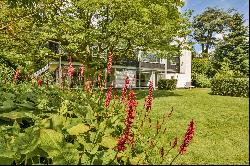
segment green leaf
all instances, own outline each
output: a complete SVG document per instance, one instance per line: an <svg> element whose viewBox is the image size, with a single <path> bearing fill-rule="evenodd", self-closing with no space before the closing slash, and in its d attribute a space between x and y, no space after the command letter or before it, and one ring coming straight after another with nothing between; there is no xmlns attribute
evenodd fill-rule
<svg viewBox="0 0 250 166"><path fill-rule="evenodd" d="M18 104L15 105L19 106L30 109L34 109L35 107L34 108L34 103L27 101L24 100L24 103Z"/></svg>
<svg viewBox="0 0 250 166"><path fill-rule="evenodd" d="M103 159L103 164L102 162L103 165L112 164L110 163L115 157L117 152L111 149L108 149L108 150L104 152Z"/></svg>
<svg viewBox="0 0 250 166"><path fill-rule="evenodd" d="M104 136L102 139L101 143L99 144L110 149L114 148L116 146L117 142L117 140L111 136Z"/></svg>
<svg viewBox="0 0 250 166"><path fill-rule="evenodd" d="M60 115L52 115L52 118L51 118L53 126L53 129L58 130L60 131L64 126L65 121L66 123L66 118L64 116Z"/></svg>
<svg viewBox="0 0 250 166"><path fill-rule="evenodd" d="M20 133L18 137L15 140L14 145L14 149L22 154L26 154L31 152L36 149L36 148L40 142L39 135L39 130L37 130L33 128L27 128L25 131L25 133Z"/></svg>
<svg viewBox="0 0 250 166"><path fill-rule="evenodd" d="M93 142L94 142L95 139L97 134L96 132L90 132L90 141Z"/></svg>
<svg viewBox="0 0 250 166"><path fill-rule="evenodd" d="M81 158L81 164L85 165L89 165L90 164L90 160L89 156L85 153L84 153Z"/></svg>
<svg viewBox="0 0 250 166"><path fill-rule="evenodd" d="M37 121L36 124L37 125L42 128L49 128L50 126L50 119L46 118L47 119L42 119L41 121Z"/></svg>
<svg viewBox="0 0 250 166"><path fill-rule="evenodd" d="M41 141L40 145L41 149L42 149L47 152L50 157L53 157L59 155L61 151L61 146L64 141L64 137L63 134L60 133L55 131L56 130L48 129L41 129L40 132L40 141Z"/></svg>
<svg viewBox="0 0 250 166"><path fill-rule="evenodd" d="M0 110L4 110L13 109L15 107L15 103L11 100L8 100L3 102L3 106L0 107Z"/></svg>
<svg viewBox="0 0 250 166"><path fill-rule="evenodd" d="M11 165L13 162L15 158L15 152L9 151L2 151L1 149L0 158L0 165Z"/></svg>
<svg viewBox="0 0 250 166"><path fill-rule="evenodd" d="M87 125L83 124L78 124L78 125L71 127L73 128L67 129L67 132L71 135L78 135L89 131L90 129L91 128Z"/></svg>
<svg viewBox="0 0 250 166"><path fill-rule="evenodd" d="M79 161L80 157L79 156L79 152L72 144L68 143L67 142L66 146L63 147L61 152L59 153L61 154L59 154L53 158L53 164L60 165L77 165Z"/></svg>
<svg viewBox="0 0 250 166"><path fill-rule="evenodd" d="M96 154L98 150L99 146L97 143L96 145L93 145L95 146L91 149L90 154Z"/></svg>
<svg viewBox="0 0 250 166"><path fill-rule="evenodd" d="M24 118L28 118L33 115L34 116L31 112L24 112L10 111L12 112L4 113L0 114L0 117L5 118L11 119L14 120Z"/></svg>

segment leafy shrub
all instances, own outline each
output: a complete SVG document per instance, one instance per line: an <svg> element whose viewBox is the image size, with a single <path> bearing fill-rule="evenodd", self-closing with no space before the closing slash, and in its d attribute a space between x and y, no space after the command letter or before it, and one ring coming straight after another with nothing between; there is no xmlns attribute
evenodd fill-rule
<svg viewBox="0 0 250 166"><path fill-rule="evenodd" d="M161 163L167 158L165 162L174 161L179 155L184 153L194 133L194 124L191 120L188 130L184 136L184 140L178 140L183 143L177 145L177 139L172 136L166 138L166 131L168 118L170 118L173 111L165 113L163 117L151 122L150 116L153 99L153 89L151 84L145 106L147 110L141 111L135 111L137 103L131 89L127 102L122 104L118 97L110 95L110 102L109 107L105 107L105 91L99 89L88 92L78 89L61 89L55 85L45 86L46 85L39 86L26 81L19 84L11 84L5 85L0 93L0 165L23 164L56 164L64 165L68 164L81 165L104 165L108 164L117 165L127 165ZM163 139L174 143L164 145L157 139ZM117 150L119 143L124 145L125 151ZM148 136L144 129L153 134ZM124 138L130 142L123 142ZM129 124L130 130L126 129ZM178 146L180 150L176 153ZM124 90L126 98L128 96ZM157 124L156 127L151 124ZM136 113L136 118L134 119Z"/></svg>
<svg viewBox="0 0 250 166"><path fill-rule="evenodd" d="M117 94L113 94L111 85L106 93L101 86L96 89L71 89L69 81L58 85L48 84L54 82L47 79L53 79L50 75L38 78L26 79L19 81L19 70L16 70L15 75L13 80L6 80L0 87L0 164L11 165L51 164L66 165L70 164L79 165L110 165L127 165L161 163L167 158L165 162L171 161L171 164L179 155L184 153L189 143L193 137L195 129L193 119L190 123L177 152L171 149L178 148L177 143L178 139L171 136L167 138L165 134L167 127L165 120L171 117L173 111L165 113L162 117L151 122L150 116L153 100L153 83L150 82L148 94L145 98L144 108L140 111L136 111L137 103L133 90L124 85L121 99ZM177 80L166 80L166 89L175 89ZM172 143L162 145L160 139L166 140ZM46 84L42 84L42 79L46 79ZM154 128L152 124L157 124ZM146 128L149 132L144 132Z"/></svg>
<svg viewBox="0 0 250 166"><path fill-rule="evenodd" d="M194 85L196 87L205 88L209 88L211 85L211 79L209 78L204 74L193 73L192 76L192 85Z"/></svg>
<svg viewBox="0 0 250 166"><path fill-rule="evenodd" d="M220 95L235 96L249 97L249 78L213 78L211 82L211 86L212 94Z"/></svg>
<svg viewBox="0 0 250 166"><path fill-rule="evenodd" d="M192 85L194 85L196 87L205 88L209 88L211 84L210 83L210 78L209 78L211 70L211 65L210 61L206 58L194 58L192 61Z"/></svg>
<svg viewBox="0 0 250 166"><path fill-rule="evenodd" d="M207 73L209 69L209 63L210 63L208 59L206 58L196 58L192 59L192 73L207 74Z"/></svg>
<svg viewBox="0 0 250 166"><path fill-rule="evenodd" d="M160 79L158 82L158 89L163 90L172 90L176 89L177 81L177 79Z"/></svg>
<svg viewBox="0 0 250 166"><path fill-rule="evenodd" d="M7 82L11 81L13 78L14 68L13 70L10 66L9 68L6 64L0 62L0 86L1 88L1 84L5 84Z"/></svg>

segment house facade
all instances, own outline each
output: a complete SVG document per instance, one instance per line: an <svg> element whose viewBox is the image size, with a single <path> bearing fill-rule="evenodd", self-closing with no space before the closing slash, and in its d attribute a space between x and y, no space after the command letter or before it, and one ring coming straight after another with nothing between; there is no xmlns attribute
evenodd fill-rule
<svg viewBox="0 0 250 166"><path fill-rule="evenodd" d="M113 62L112 68L112 72L113 76L112 82L115 88L122 88L124 84L124 80L128 77L130 81L131 88L141 88L148 87L150 81L152 81L154 88L157 88L159 79L177 79L177 88L181 88L185 87L187 82L191 82L191 52L187 50L182 50L182 55L178 57L174 57L170 59L164 59L158 58L152 54L143 55L143 53L139 52L137 61L133 61Z"/></svg>
<svg viewBox="0 0 250 166"><path fill-rule="evenodd" d="M170 58L172 59L164 59L158 58L152 54L143 54L143 52L139 51L137 59L133 60L128 60L124 59L119 61L113 61L111 75L111 79L108 81L106 86L110 86L108 85L112 83L114 88L123 88L125 79L128 77L130 81L130 86L133 88L144 88L148 87L150 81L152 81L154 88L157 88L159 79L177 79L177 88L181 88L185 87L187 82L191 82L191 52L187 50L183 50L181 56ZM47 71L54 72L55 80L58 84L60 80L60 76L59 69L67 69L68 65L67 61L58 62L60 61L55 61L48 64L43 68L33 74L36 77ZM75 71L79 73L79 69L81 64L78 62L73 62L72 64L75 69ZM64 75L66 75L67 71L64 71Z"/></svg>

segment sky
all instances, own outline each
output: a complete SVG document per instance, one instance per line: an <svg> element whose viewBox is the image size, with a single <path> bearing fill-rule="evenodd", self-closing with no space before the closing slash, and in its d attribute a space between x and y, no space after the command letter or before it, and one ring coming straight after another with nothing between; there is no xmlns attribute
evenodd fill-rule
<svg viewBox="0 0 250 166"><path fill-rule="evenodd" d="M232 8L236 9L239 13L243 14L246 21L245 24L248 25L249 25L249 0L184 0L185 2L185 6L180 10L184 11L188 9L190 9L194 10L192 16L196 16L196 15L201 13L208 7L216 7L221 8L226 10ZM195 48L197 52L200 52L201 49L199 45L195 45Z"/></svg>

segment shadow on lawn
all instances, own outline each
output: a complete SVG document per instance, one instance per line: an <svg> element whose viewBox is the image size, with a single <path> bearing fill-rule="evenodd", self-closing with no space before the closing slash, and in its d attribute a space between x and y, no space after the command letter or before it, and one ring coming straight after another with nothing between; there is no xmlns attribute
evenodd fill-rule
<svg viewBox="0 0 250 166"><path fill-rule="evenodd" d="M154 90L153 93L153 98L163 97L174 96L181 96L183 95L176 94L176 93L172 91L162 90ZM148 95L148 90L135 90L136 99L138 100L143 99Z"/></svg>

